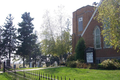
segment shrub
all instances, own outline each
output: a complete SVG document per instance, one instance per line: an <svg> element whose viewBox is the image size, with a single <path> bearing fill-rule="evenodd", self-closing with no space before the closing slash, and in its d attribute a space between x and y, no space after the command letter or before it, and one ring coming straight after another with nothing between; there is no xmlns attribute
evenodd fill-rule
<svg viewBox="0 0 120 80"><path fill-rule="evenodd" d="M65 62L62 62L59 64L65 66L66 65Z"/></svg>
<svg viewBox="0 0 120 80"><path fill-rule="evenodd" d="M82 63L79 62L79 64L78 62L76 67L79 68L84 68L93 69L97 69L98 65L97 67L97 64L94 64Z"/></svg>
<svg viewBox="0 0 120 80"><path fill-rule="evenodd" d="M119 69L120 67L120 63L115 61L116 60L111 59L113 60L108 59L106 61L105 59L102 63L98 65L100 67L98 68L105 69Z"/></svg>
<svg viewBox="0 0 120 80"><path fill-rule="evenodd" d="M83 38L81 37L77 43L76 48L75 46L76 58L78 60L84 60L84 56L85 46L85 42Z"/></svg>
<svg viewBox="0 0 120 80"><path fill-rule="evenodd" d="M46 62L46 65L47 67L51 65L51 63L50 62Z"/></svg>
<svg viewBox="0 0 120 80"><path fill-rule="evenodd" d="M67 61L75 61L76 59L75 58L75 54L70 54L72 55L68 56Z"/></svg>
<svg viewBox="0 0 120 80"><path fill-rule="evenodd" d="M77 63L75 62L77 61L68 61L70 62L66 62L66 66L69 67L76 68Z"/></svg>

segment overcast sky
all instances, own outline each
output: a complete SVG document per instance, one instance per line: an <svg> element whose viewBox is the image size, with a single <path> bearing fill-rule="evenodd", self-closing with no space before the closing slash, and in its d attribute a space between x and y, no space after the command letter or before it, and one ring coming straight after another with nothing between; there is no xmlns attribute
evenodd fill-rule
<svg viewBox="0 0 120 80"><path fill-rule="evenodd" d="M13 21L15 26L19 26L17 25L19 21L20 23L22 19L21 20L21 15L25 12L30 12L32 18L33 16L34 20L33 23L35 28L35 29L39 31L39 27L41 26L42 22L42 17L46 10L52 11L56 9L57 9L57 7L61 5L65 6L66 13L72 17L72 12L73 12L78 9L84 6L88 5L92 5L93 2L98 2L101 0L0 0L0 26L4 24L5 20L5 18L9 15L7 14L12 14L13 18L14 16L14 21Z"/></svg>

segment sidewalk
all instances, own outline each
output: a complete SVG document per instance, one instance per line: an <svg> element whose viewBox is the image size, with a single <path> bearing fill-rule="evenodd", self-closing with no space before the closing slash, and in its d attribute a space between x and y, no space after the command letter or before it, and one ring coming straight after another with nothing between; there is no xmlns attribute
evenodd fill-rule
<svg viewBox="0 0 120 80"><path fill-rule="evenodd" d="M15 71L27 71L38 70L45 69L54 68L65 67L63 66L59 66L57 67L48 67L42 68L30 69L18 70Z"/></svg>

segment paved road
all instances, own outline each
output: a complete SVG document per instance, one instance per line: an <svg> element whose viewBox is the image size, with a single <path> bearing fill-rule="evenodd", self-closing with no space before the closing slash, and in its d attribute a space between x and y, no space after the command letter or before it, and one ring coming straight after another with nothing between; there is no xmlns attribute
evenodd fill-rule
<svg viewBox="0 0 120 80"><path fill-rule="evenodd" d="M59 66L57 67L52 67L40 68L30 69L18 70L15 71L29 71L36 70L45 69L54 68L63 67L65 66ZM0 73L3 73L1 70Z"/></svg>

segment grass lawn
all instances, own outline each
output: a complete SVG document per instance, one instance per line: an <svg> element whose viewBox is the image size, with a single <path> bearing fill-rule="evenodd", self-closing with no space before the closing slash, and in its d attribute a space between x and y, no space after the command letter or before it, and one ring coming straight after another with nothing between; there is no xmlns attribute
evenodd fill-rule
<svg viewBox="0 0 120 80"><path fill-rule="evenodd" d="M120 70L101 70L89 69L85 69L71 68L65 67L62 67L58 68L53 68L49 69L37 70L37 72L35 70L35 74L36 72L37 74L39 70L40 72L54 75L59 76L70 78L72 79L70 80L74 80L75 77L75 80L120 80Z"/></svg>
<svg viewBox="0 0 120 80"><path fill-rule="evenodd" d="M28 71L26 72L36 73L34 74L39 74L40 71L40 74L43 73L41 74L46 73L43 75L49 74L50 77L52 73L52 76L59 76L59 79L61 80L60 77L61 79L60 75L61 77L62 75L62 80L65 80L64 78L66 77L66 80L68 80L69 80L70 77L70 80L74 80L74 79L77 80L120 80L120 70L103 70L89 69L82 69L74 68L65 67L61 67L57 68L53 68L38 70L32 71ZM10 74L8 74L2 73L4 74L0 74L0 80L10 80ZM27 76L25 77L35 80L35 78L38 79L39 77L32 74L26 74L28 73L24 74ZM23 74L23 72L22 72L18 72L16 73ZM7 76L5 75L9 75L9 77ZM23 80L22 78L21 80Z"/></svg>
<svg viewBox="0 0 120 80"><path fill-rule="evenodd" d="M12 80L10 78L6 76L6 73L0 73L0 80Z"/></svg>

